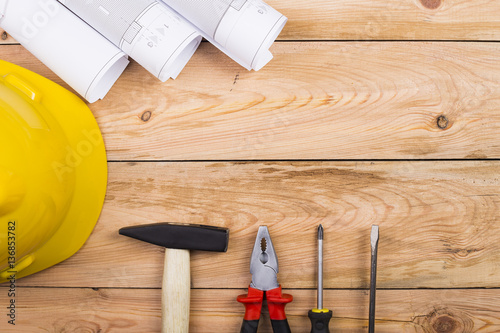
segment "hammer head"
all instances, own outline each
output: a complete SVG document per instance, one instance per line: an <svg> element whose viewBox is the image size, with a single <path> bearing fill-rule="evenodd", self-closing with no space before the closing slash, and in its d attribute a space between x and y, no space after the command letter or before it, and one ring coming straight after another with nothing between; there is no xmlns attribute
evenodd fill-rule
<svg viewBox="0 0 500 333"><path fill-rule="evenodd" d="M229 229L211 226L191 224L169 223L156 223L154 224L143 225L137 226L125 227L119 230L119 234L164 247L176 249L197 250L221 252L226 252L227 250L229 235Z"/></svg>

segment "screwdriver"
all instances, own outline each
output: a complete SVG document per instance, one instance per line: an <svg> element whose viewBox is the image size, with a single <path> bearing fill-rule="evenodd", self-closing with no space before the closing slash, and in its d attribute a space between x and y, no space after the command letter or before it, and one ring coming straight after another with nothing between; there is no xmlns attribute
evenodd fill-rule
<svg viewBox="0 0 500 333"><path fill-rule="evenodd" d="M370 292L369 315L369 333L374 333L375 329L375 310L376 288L377 262L378 249L379 235L379 228L376 224L372 226L370 241L371 239L371 263L370 286Z"/></svg>
<svg viewBox="0 0 500 333"><path fill-rule="evenodd" d="M308 312L308 315L311 321L312 328L311 329L311 333L329 333L329 322L332 317L332 311L325 308L323 308L323 228L321 223L318 228L317 234L318 246L318 275L317 298L317 308L313 309Z"/></svg>

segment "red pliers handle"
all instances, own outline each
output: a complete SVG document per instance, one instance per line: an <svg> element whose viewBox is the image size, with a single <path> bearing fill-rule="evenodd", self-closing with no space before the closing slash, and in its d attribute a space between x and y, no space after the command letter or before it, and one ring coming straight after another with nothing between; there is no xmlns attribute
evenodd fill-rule
<svg viewBox="0 0 500 333"><path fill-rule="evenodd" d="M237 301L244 304L245 308L245 313L243 322L240 333L256 333L261 313L262 305L264 298L264 296L267 301L270 318L274 333L291 333L291 332L285 313L285 305L293 300L292 295L282 293L281 285L279 287L265 292L261 290L250 287L249 286L247 295L241 295L237 297Z"/></svg>

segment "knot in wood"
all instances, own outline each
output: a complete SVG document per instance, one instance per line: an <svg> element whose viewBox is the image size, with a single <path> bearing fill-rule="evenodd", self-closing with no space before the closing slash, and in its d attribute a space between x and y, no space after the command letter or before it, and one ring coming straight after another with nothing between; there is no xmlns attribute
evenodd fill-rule
<svg viewBox="0 0 500 333"><path fill-rule="evenodd" d="M8 37L8 35L6 31L3 31L2 35L1 36L2 40L6 40Z"/></svg>
<svg viewBox="0 0 500 333"><path fill-rule="evenodd" d="M151 119L152 113L151 111L146 111L140 116L142 117L140 117L143 122L147 122Z"/></svg>
<svg viewBox="0 0 500 333"><path fill-rule="evenodd" d="M449 124L449 121L447 117L443 115L440 115L437 119L437 125L440 129L444 129L443 130L447 128Z"/></svg>
<svg viewBox="0 0 500 333"><path fill-rule="evenodd" d="M455 319L452 317L448 315L442 315L438 317L436 317L434 322L432 326L435 332L440 333L452 333L459 332L460 323Z"/></svg>
<svg viewBox="0 0 500 333"><path fill-rule="evenodd" d="M432 10L439 8L441 5L441 0L420 0L423 6L428 9L434 9Z"/></svg>
<svg viewBox="0 0 500 333"><path fill-rule="evenodd" d="M426 315L415 317L415 323L423 327L425 332L442 333L451 333L474 332L474 322L470 316L466 313L456 309L442 308L436 308L434 307L432 311Z"/></svg>

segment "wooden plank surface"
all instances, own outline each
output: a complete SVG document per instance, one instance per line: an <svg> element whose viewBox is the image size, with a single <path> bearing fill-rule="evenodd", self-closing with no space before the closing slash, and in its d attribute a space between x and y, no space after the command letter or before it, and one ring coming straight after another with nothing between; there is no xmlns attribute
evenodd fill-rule
<svg viewBox="0 0 500 333"><path fill-rule="evenodd" d="M204 42L176 81L160 82L133 62L105 99L90 106L103 132L110 162L108 191L102 215L91 237L77 255L54 267L17 281L17 324L14 328L6 325L7 285L0 285L1 332L112 332L158 332L160 323L160 289L164 250L118 235L117 230L124 226L163 221L212 224L232 229L228 253L192 253L191 332L237 332L244 308L234 300L250 283L249 258L258 225L268 225L280 260L279 281L296 299L286 308L293 332L309 332L309 322L305 314L315 303L315 227L321 222L325 227L325 305L334 310L333 332L367 332L369 265L369 233L371 224L381 225L377 303L377 332L457 333L462 332L500 332L500 226L500 160L500 44L491 41L500 41L500 1L488 0L386 0L336 1L267 0L290 19L272 50L275 58L260 72L247 72L209 44ZM60 79L0 29L0 54L0 58L26 67L68 87ZM259 332L271 332L266 310ZM240 160L270 160L266 162L236 162ZM297 162L304 159L331 161Z"/></svg>
<svg viewBox="0 0 500 333"><path fill-rule="evenodd" d="M269 4L289 18L288 22L279 38L281 40L496 40L500 40L500 2L493 0L389 0L385 1L363 0L332 1L328 0L267 0ZM0 40L4 43L11 43L12 40Z"/></svg>
<svg viewBox="0 0 500 333"><path fill-rule="evenodd" d="M500 2L492 0L401 0L376 1L370 0L353 1L349 0L345 1L313 0L308 1L294 0L268 0L267 2L288 17L289 21L280 37L282 39L298 40L303 39L308 40L337 39L354 40L500 40L500 18L497 14L500 10Z"/></svg>
<svg viewBox="0 0 500 333"><path fill-rule="evenodd" d="M209 44L204 44L176 81L161 83L134 62L105 99L90 106L103 132L110 160L193 160L280 159L469 159L500 158L500 79L499 44L487 43L279 43L272 48L276 58L263 70L258 72L246 72ZM10 46L2 49L2 58L23 66L61 82L20 46Z"/></svg>
<svg viewBox="0 0 500 333"><path fill-rule="evenodd" d="M16 327L9 328L9 333L65 332L150 333L159 332L161 320L160 289L118 289L20 288L18 292L21 302L17 310L18 316ZM500 331L500 312L497 306L500 302L500 290L379 290L377 294L377 331L391 333L414 332L423 333L434 332L438 333L479 332L491 333ZM243 306L235 301L237 294L246 293L243 289L192 290L190 325L190 332L223 333L231 333L238 332L243 316ZM331 332L363 333L367 331L368 303L368 292L361 290L325 290L325 303L334 313L330 326ZM309 332L310 328L307 311L315 305L315 292L311 290L285 290L294 295L294 301L287 306L288 319L293 332ZM268 315L263 315L259 328L259 333L272 332Z"/></svg>
<svg viewBox="0 0 500 333"><path fill-rule="evenodd" d="M500 207L499 178L500 162L488 161L480 162L468 161L451 163L445 162L337 162L197 163L111 163L109 184L105 206L94 232L80 252L60 265L18 281L21 286L119 287L160 288L164 250L159 247L118 235L118 229L125 226L165 221L216 225L231 228L228 253L193 252L191 263L193 288L219 288L222 282L226 288L244 288L250 281L249 260L258 225L268 225L280 261L280 282L287 288L315 288L315 263L316 227L321 222L325 228L325 288L368 288L370 255L369 242L371 224L379 224L381 229L378 285L382 288L445 288L500 287Z"/></svg>

